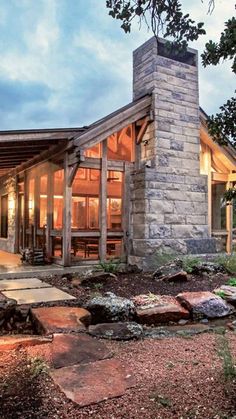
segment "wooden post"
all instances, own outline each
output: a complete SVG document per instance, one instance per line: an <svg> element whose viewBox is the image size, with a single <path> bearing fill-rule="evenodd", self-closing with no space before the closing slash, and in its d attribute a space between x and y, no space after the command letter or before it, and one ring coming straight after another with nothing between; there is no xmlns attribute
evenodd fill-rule
<svg viewBox="0 0 236 419"><path fill-rule="evenodd" d="M15 179L15 201L14 205L15 219L15 239L14 252L17 253L19 252L19 237L20 233L19 218L19 188L18 181L18 177L16 174Z"/></svg>
<svg viewBox="0 0 236 419"><path fill-rule="evenodd" d="M53 191L54 187L53 180L54 172L53 172L51 163L49 162L48 168L48 172L47 193L47 217L46 238L46 249L47 257L50 259L52 256L52 240L51 233L53 226L53 196L54 192Z"/></svg>
<svg viewBox="0 0 236 419"><path fill-rule="evenodd" d="M24 208L23 227L23 248L30 244L28 243L27 245L27 235L26 231L28 227L29 229L29 207L28 203L29 197L29 184L26 171L24 171Z"/></svg>
<svg viewBox="0 0 236 419"><path fill-rule="evenodd" d="M100 260L102 261L106 260L107 246L107 140L102 141L102 156L101 163L100 186L100 199L99 212L100 230L101 236L100 234L99 251Z"/></svg>
<svg viewBox="0 0 236 419"><path fill-rule="evenodd" d="M226 249L227 253L231 253L232 251L232 236L233 218L233 207L232 203L226 206L226 229L228 234L227 235ZM232 183L228 181L226 184L226 188L227 190L232 187Z"/></svg>
<svg viewBox="0 0 236 419"><path fill-rule="evenodd" d="M125 256L129 256L130 231L130 212L131 208L130 195L130 175L131 167L132 163L126 162L125 161L124 166L123 184L122 203L122 225L124 237L123 242L124 240L124 252Z"/></svg>
<svg viewBox="0 0 236 419"><path fill-rule="evenodd" d="M211 162L211 151L209 147L206 147L206 153L204 153L205 157L205 165L207 176L208 176L207 181L208 210L208 228L209 236L211 236L212 230L212 181Z"/></svg>
<svg viewBox="0 0 236 419"><path fill-rule="evenodd" d="M68 162L68 152L66 152L64 159L64 179L63 202L63 266L70 266L71 262L71 215L72 195L72 186L69 186L70 172L70 168Z"/></svg>
<svg viewBox="0 0 236 419"><path fill-rule="evenodd" d="M38 172L36 170L35 178L34 176L35 181L34 186L34 221L33 240L33 245L34 247L38 247L37 244L37 231L39 227L39 223L40 207L40 177Z"/></svg>

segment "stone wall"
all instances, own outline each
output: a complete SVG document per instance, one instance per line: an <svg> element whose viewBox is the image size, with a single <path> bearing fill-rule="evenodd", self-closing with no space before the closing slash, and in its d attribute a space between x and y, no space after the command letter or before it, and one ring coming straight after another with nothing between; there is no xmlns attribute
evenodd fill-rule
<svg viewBox="0 0 236 419"><path fill-rule="evenodd" d="M6 176L5 178L1 178L0 191L0 196L8 194L8 238L0 238L0 250L2 250L14 253L15 251L15 242L16 220L15 208L16 196L16 189L15 176Z"/></svg>
<svg viewBox="0 0 236 419"><path fill-rule="evenodd" d="M187 64L172 58L168 58L158 55L156 38L152 38L134 52L134 99L152 91L154 122L150 124L143 140L138 170L132 176L132 200L133 204L132 219L133 248L130 262L136 263L138 259L143 258L158 250L167 251L172 250L183 253L192 252L196 239L196 248L204 253L208 250L214 251L214 246L208 237L207 176L200 175L200 163L199 158L200 152L198 82L197 51L193 50L187 51L191 64Z"/></svg>

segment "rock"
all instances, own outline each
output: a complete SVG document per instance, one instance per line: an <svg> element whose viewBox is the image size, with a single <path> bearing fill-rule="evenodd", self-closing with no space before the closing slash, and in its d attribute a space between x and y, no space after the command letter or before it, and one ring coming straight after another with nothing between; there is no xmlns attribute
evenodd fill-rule
<svg viewBox="0 0 236 419"><path fill-rule="evenodd" d="M89 334L101 338L115 340L127 340L136 339L142 337L143 329L141 325L134 322L120 322L116 323L105 323L89 326Z"/></svg>
<svg viewBox="0 0 236 419"><path fill-rule="evenodd" d="M213 292L217 295L217 293L222 293L222 298L228 302L234 305L236 305L236 288L235 286L223 285L219 288L214 290Z"/></svg>
<svg viewBox="0 0 236 419"><path fill-rule="evenodd" d="M14 313L14 312L16 308L17 304L16 300L12 299L7 297L1 293L0 294L0 321L5 320L3 321L7 323L8 321Z"/></svg>
<svg viewBox="0 0 236 419"><path fill-rule="evenodd" d="M179 281L187 281L187 272L185 272L179 264L178 262L174 263L171 263L161 267L156 270L153 275L153 278L161 280L164 280L172 282Z"/></svg>
<svg viewBox="0 0 236 419"><path fill-rule="evenodd" d="M177 295L177 298L180 303L189 310L190 310L192 315L194 319L197 319L205 317L210 318L214 318L225 317L233 312L233 308L229 305L221 298L210 292L206 291L207 292L185 292Z"/></svg>
<svg viewBox="0 0 236 419"><path fill-rule="evenodd" d="M54 368L59 368L73 365L78 364L84 364L108 358L110 358L112 354L105 345L104 343L97 340L85 334L54 334L52 345L52 362Z"/></svg>
<svg viewBox="0 0 236 419"><path fill-rule="evenodd" d="M181 318L178 322L179 325L186 325L188 322L188 320L182 319Z"/></svg>
<svg viewBox="0 0 236 419"><path fill-rule="evenodd" d="M114 358L112 359L99 361L87 364L79 365L75 365L71 367L61 368L51 372L51 376L60 389L68 398L81 407L96 403L112 398L122 396L128 388L135 385L135 381L130 369L124 362Z"/></svg>
<svg viewBox="0 0 236 419"><path fill-rule="evenodd" d="M86 303L85 308L89 310L92 316L92 324L102 323L106 323L133 320L136 314L135 307L134 303L130 300L125 298L119 297L114 294L110 292L107 292L104 297L102 296L95 297L90 300Z"/></svg>
<svg viewBox="0 0 236 419"><path fill-rule="evenodd" d="M206 261L206 262L198 260L200 261L194 266L192 266L192 273L197 275L201 275L204 273L212 274L221 273L227 273L227 271L223 265L213 262Z"/></svg>
<svg viewBox="0 0 236 419"><path fill-rule="evenodd" d="M49 343L53 342L52 341L52 337L48 337L35 335L6 335L8 336L4 336L0 337L0 351L6 351L14 349L18 349L23 347L39 345Z"/></svg>
<svg viewBox="0 0 236 419"><path fill-rule="evenodd" d="M107 272L103 272L98 271L100 272L94 272L87 276L82 280L82 284L86 286L87 285L89 285L99 283L106 283L108 279L113 278L113 279L117 279L117 277L115 274Z"/></svg>
<svg viewBox="0 0 236 419"><path fill-rule="evenodd" d="M81 285L81 279L75 278L74 280L73 278L71 285L72 283L72 287L77 288L79 288Z"/></svg>
<svg viewBox="0 0 236 419"><path fill-rule="evenodd" d="M88 311L83 308L73 307L40 307L31 309L31 316L32 320L36 327L36 330L40 333L46 334L57 333L64 332L62 333L77 332L84 331L91 321L91 315Z"/></svg>
<svg viewBox="0 0 236 419"><path fill-rule="evenodd" d="M173 297L169 296L157 296L159 300L150 301L143 305L137 305L136 309L137 311L137 319L141 324L154 325L165 323L173 322L177 322L181 319L188 319L190 316L189 311L182 307L180 303ZM137 301L138 296L135 300Z"/></svg>

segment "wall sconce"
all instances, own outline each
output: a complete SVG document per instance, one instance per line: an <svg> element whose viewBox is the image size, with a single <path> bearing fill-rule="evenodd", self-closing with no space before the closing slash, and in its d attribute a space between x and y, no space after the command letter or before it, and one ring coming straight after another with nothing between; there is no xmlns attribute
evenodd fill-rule
<svg viewBox="0 0 236 419"><path fill-rule="evenodd" d="M10 199L9 200L9 204L8 204L9 206L9 210L12 211L14 210L15 206L15 202L13 198L12 198Z"/></svg>
<svg viewBox="0 0 236 419"><path fill-rule="evenodd" d="M28 205L28 209L31 210L33 209L33 200L31 199L29 199Z"/></svg>

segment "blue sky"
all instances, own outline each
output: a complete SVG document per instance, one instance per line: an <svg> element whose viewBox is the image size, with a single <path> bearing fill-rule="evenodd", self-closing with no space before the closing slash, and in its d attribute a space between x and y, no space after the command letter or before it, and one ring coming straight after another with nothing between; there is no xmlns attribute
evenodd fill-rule
<svg viewBox="0 0 236 419"><path fill-rule="evenodd" d="M22 0L0 0L0 130L36 128L66 127L86 125L124 105L132 100L132 51L153 35L143 27L140 31L137 25L128 36L119 27L119 23L109 17L105 5L105 0ZM209 113L217 111L218 106L231 96L235 86L235 78L231 72L229 62L224 65L205 69L200 68L200 105ZM196 19L206 22L207 36L191 45L201 51L208 37L216 40L223 28L223 24L234 12L234 0L216 0L216 8L211 16L207 15L207 0L183 0L185 7Z"/></svg>

